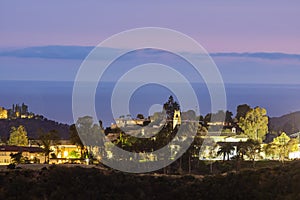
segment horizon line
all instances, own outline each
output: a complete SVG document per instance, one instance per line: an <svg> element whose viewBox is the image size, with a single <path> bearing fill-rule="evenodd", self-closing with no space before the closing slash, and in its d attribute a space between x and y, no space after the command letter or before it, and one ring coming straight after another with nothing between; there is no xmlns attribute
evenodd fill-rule
<svg viewBox="0 0 300 200"><path fill-rule="evenodd" d="M72 45L54 44L46 44L44 45L37 45L21 46L0 46L0 55L2 58L5 55L1 55L3 53L11 53L18 50L23 50L35 48L41 48L54 47L61 48L65 47L70 48L91 48L91 50L92 50L98 46L88 45L75 45L77 44ZM275 51L271 50L269 51L253 50L250 50L246 51L214 51L210 52L208 51L206 52L212 56L229 56L232 54L240 55L253 54L276 54L295 55L300 56L300 52L293 52ZM102 47L100 48L105 48L113 50L119 50L124 48L106 47ZM178 51L176 52L189 53L193 54L193 52L185 51ZM148 48L151 49L153 48ZM222 55L217 55L220 54Z"/></svg>

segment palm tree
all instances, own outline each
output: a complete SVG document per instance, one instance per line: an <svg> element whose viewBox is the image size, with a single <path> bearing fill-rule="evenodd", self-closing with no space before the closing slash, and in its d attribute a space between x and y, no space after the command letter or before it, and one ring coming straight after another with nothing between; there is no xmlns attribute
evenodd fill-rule
<svg viewBox="0 0 300 200"><path fill-rule="evenodd" d="M227 154L227 160L231 159L229 157L232 152L233 150L234 152L234 148L232 144L231 143L227 143L227 142L225 143L219 143L220 147L220 148L217 153L217 155L223 155L223 161L225 161L225 158Z"/></svg>
<svg viewBox="0 0 300 200"><path fill-rule="evenodd" d="M199 156L200 148L203 142L203 139L200 137L196 136L190 146L188 150L187 149L188 163L188 172L190 175L192 168L192 159L193 157L197 157L199 161Z"/></svg>
<svg viewBox="0 0 300 200"><path fill-rule="evenodd" d="M59 139L58 132L56 130L52 130L46 133L42 130L39 130L39 139L41 143L40 145L44 148L43 149L45 157L45 163L49 163L49 155L52 151L51 149L51 145L55 144L58 139Z"/></svg>
<svg viewBox="0 0 300 200"><path fill-rule="evenodd" d="M244 156L247 155L248 148L248 144L249 143L245 142L240 141L239 143L238 141L237 148L236 163L236 170L239 171L241 167L241 161L245 160L244 159Z"/></svg>
<svg viewBox="0 0 300 200"><path fill-rule="evenodd" d="M261 147L259 141L251 140L253 139L248 139L246 143L247 147L246 155L253 161L253 169L255 166L255 162L256 156L259 156L259 154L261 151Z"/></svg>
<svg viewBox="0 0 300 200"><path fill-rule="evenodd" d="M237 145L237 159L239 159L244 160L244 156L245 156L247 152L248 144L249 143L245 142L240 141Z"/></svg>

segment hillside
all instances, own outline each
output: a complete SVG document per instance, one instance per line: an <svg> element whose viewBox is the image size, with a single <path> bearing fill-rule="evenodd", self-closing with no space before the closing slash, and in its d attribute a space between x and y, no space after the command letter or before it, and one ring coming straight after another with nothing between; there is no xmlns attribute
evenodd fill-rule
<svg viewBox="0 0 300 200"><path fill-rule="evenodd" d="M65 124L62 124L51 120L45 119L11 119L13 120L5 119L0 119L0 137L3 138L8 138L12 126L16 127L22 125L24 126L27 132L29 140L30 139L37 139L40 130L42 130L45 132L47 132L51 130L56 130L61 138L62 139L68 139L69 137L69 125Z"/></svg>
<svg viewBox="0 0 300 200"><path fill-rule="evenodd" d="M300 199L299 188L300 190L300 161L288 162L285 166L270 167L253 170L246 170L239 173L229 172L224 174L204 176L184 175L134 174L123 173L112 170L92 168L71 167L55 166L45 167L40 170L16 170L0 172L0 199L142 199L146 200L155 199L225 199L242 199L246 200L263 199Z"/></svg>
<svg viewBox="0 0 300 200"><path fill-rule="evenodd" d="M269 119L269 131L278 133L282 131L286 132L288 135L291 134L298 132L299 132L300 128L300 111L296 112L295 112L281 116L282 117L273 117Z"/></svg>

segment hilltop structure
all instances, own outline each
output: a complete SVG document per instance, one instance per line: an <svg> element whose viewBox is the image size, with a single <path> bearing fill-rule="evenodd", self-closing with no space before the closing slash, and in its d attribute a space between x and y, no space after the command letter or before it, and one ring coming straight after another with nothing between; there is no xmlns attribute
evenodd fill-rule
<svg viewBox="0 0 300 200"><path fill-rule="evenodd" d="M12 108L8 109L3 108L5 107L0 107L0 119L9 119L26 118L33 118L34 116L34 114L28 111L28 106L26 104L22 103L21 106L18 104L14 104L13 103Z"/></svg>

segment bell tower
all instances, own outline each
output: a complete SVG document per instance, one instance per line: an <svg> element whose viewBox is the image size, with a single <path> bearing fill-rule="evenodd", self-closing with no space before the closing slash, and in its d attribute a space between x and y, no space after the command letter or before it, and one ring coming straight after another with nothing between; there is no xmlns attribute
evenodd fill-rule
<svg viewBox="0 0 300 200"><path fill-rule="evenodd" d="M178 125L182 124L181 123L180 111L179 110L175 110L174 112L173 121L173 129Z"/></svg>

